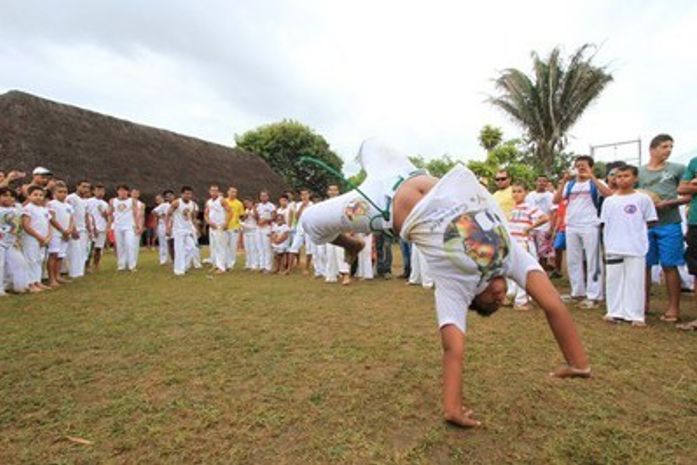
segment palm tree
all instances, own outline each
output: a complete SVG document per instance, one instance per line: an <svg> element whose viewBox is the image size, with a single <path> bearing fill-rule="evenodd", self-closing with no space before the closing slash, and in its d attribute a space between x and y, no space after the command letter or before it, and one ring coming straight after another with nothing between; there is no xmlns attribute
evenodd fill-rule
<svg viewBox="0 0 697 465"><path fill-rule="evenodd" d="M502 71L494 82L501 95L487 99L490 103L506 112L515 122L524 128L527 140L531 143L539 168L548 172L553 165L555 155L563 149L567 141L566 135L592 101L596 99L613 78L604 66L596 66L591 63L596 53L587 56L588 51L596 48L590 44L584 44L565 63L558 47L553 49L546 60L541 59L536 52L532 52L533 66L533 74L529 76L517 69L512 68Z"/></svg>
<svg viewBox="0 0 697 465"><path fill-rule="evenodd" d="M502 141L503 133L501 129L487 124L480 130L479 137L479 142L482 147L488 152L489 152L499 145Z"/></svg>

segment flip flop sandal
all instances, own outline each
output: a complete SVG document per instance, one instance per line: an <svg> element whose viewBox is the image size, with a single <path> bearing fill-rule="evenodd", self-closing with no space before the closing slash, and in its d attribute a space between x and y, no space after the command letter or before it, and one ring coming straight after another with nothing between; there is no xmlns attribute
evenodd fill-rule
<svg viewBox="0 0 697 465"><path fill-rule="evenodd" d="M676 328L685 331L697 331L697 320L688 323L676 325Z"/></svg>
<svg viewBox="0 0 697 465"><path fill-rule="evenodd" d="M675 323L679 321L679 318L674 316L668 316L664 314L660 316L660 320L662 321L671 323Z"/></svg>

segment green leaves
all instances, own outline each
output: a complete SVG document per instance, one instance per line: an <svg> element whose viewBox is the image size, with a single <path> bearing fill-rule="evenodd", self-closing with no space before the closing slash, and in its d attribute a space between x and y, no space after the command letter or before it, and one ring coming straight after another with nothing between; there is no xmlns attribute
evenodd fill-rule
<svg viewBox="0 0 697 465"><path fill-rule="evenodd" d="M595 66L592 62L596 53L588 54L596 48L590 44L586 44L577 49L566 61L561 55L560 48L556 48L543 60L536 52L532 52L533 72L530 76L519 70L512 68L504 70L494 81L495 88L500 92L498 96L490 97L488 101L505 112L524 129L526 137L531 143L538 167L550 174L556 158L562 151L566 143L566 134L579 119L588 106L596 99L613 78L605 66Z"/></svg>
<svg viewBox="0 0 697 465"><path fill-rule="evenodd" d="M343 160L331 150L326 140L310 128L296 121L290 120L284 120L280 122L262 126L256 129L235 136L236 145L245 150L259 154L270 166L274 170L284 178L289 187L296 190L302 187L307 187L317 193L323 194L329 184L340 182L335 176L318 166L298 162L302 156L310 156L323 161L341 172Z"/></svg>

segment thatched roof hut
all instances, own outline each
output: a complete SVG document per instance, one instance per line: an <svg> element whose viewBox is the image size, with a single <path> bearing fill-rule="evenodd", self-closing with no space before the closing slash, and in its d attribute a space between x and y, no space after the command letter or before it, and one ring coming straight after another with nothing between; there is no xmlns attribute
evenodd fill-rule
<svg viewBox="0 0 697 465"><path fill-rule="evenodd" d="M230 185L237 186L241 196L251 196L263 188L269 189L273 195L280 194L285 187L284 181L257 155L236 149L167 131L134 123L72 106L55 102L17 91L11 91L0 95L0 170L20 169L29 173L35 166L44 166L52 170L55 176L72 184L82 178L105 184L111 193L120 182L141 189L145 201L150 201L156 194L168 188L178 191L183 184L191 185L199 199L204 198L211 183L218 183L224 188Z"/></svg>

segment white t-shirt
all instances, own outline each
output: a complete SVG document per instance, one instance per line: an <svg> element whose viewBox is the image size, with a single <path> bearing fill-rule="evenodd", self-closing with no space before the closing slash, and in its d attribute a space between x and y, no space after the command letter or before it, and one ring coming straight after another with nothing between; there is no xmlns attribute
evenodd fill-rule
<svg viewBox="0 0 697 465"><path fill-rule="evenodd" d="M525 203L536 208L544 214L549 216L555 203L553 203L554 194L550 192L540 192L534 191L529 193L526 197ZM550 224L548 222L534 229L537 231L545 232L550 229Z"/></svg>
<svg viewBox="0 0 697 465"><path fill-rule="evenodd" d="M179 199L178 205L172 215L172 229L173 233L183 233L187 234L196 232L195 231L193 220L195 212L195 204L192 200L186 203L183 200Z"/></svg>
<svg viewBox="0 0 697 465"><path fill-rule="evenodd" d="M651 198L644 193L636 192L629 195L614 195L605 199L601 213L601 221L604 225L603 236L606 254L639 257L645 256L649 248L646 222L657 221L657 213Z"/></svg>
<svg viewBox="0 0 697 465"><path fill-rule="evenodd" d="M17 242L17 235L19 231L22 212L20 207L15 206L13 207L0 207L0 247L7 249L14 246Z"/></svg>
<svg viewBox="0 0 697 465"><path fill-rule="evenodd" d="M95 197L92 197L87 200L87 212L91 217L94 225L97 232L106 232L108 223L105 216L108 212L108 203L102 199L99 199Z"/></svg>
<svg viewBox="0 0 697 465"><path fill-rule="evenodd" d="M163 202L155 207L152 211L158 219L158 227L162 228L166 228L166 217L167 213L171 206L169 202Z"/></svg>
<svg viewBox="0 0 697 465"><path fill-rule="evenodd" d="M50 214L48 209L44 207L38 206L32 203L28 203L23 208L22 214L25 216L29 216L31 221L30 225L39 235L44 236L48 235L50 227Z"/></svg>
<svg viewBox="0 0 697 465"><path fill-rule="evenodd" d="M206 201L206 207L208 211L209 220L212 225L224 227L226 223L226 211L223 206L223 202L226 200L222 197L219 197L215 199L211 198Z"/></svg>
<svg viewBox="0 0 697 465"><path fill-rule="evenodd" d="M63 230L67 229L70 225L71 217L73 213L73 209L71 205L54 199L48 202L47 206L50 212L52 212L57 223L61 226ZM62 236L62 233L52 226L51 227L53 236Z"/></svg>
<svg viewBox="0 0 697 465"><path fill-rule="evenodd" d="M272 234L276 234L279 235L290 232L290 227L286 224L279 225L274 223L271 228ZM288 235L284 241L273 245L275 247L284 248L290 246L290 235Z"/></svg>
<svg viewBox="0 0 697 465"><path fill-rule="evenodd" d="M576 181L569 192L566 216L566 223L567 229L591 227L599 225L598 211L593 201L591 193L591 180L580 182ZM568 185L564 187L563 195L566 199Z"/></svg>
<svg viewBox="0 0 697 465"><path fill-rule="evenodd" d="M113 228L116 230L126 230L133 229L135 225L133 207L133 199L129 198L122 200L118 198L113 198L111 201L111 206L113 210Z"/></svg>
<svg viewBox="0 0 697 465"><path fill-rule="evenodd" d="M66 203L72 206L76 230L82 232L87 231L86 218L86 200L82 198L76 193L71 193L66 198Z"/></svg>
<svg viewBox="0 0 697 465"><path fill-rule="evenodd" d="M253 214L253 209L245 209L245 218L242 223L243 229L245 232L249 232L257 228L257 222Z"/></svg>
<svg viewBox="0 0 697 465"><path fill-rule="evenodd" d="M275 205L269 201L264 203L259 203L255 206L260 221L264 221L269 222L273 220L273 213L276 209Z"/></svg>
<svg viewBox="0 0 697 465"><path fill-rule="evenodd" d="M290 225L291 223L291 215L292 211L290 206L288 206L284 208L279 206L277 210L277 214L280 214L284 216L284 220L286 225Z"/></svg>

